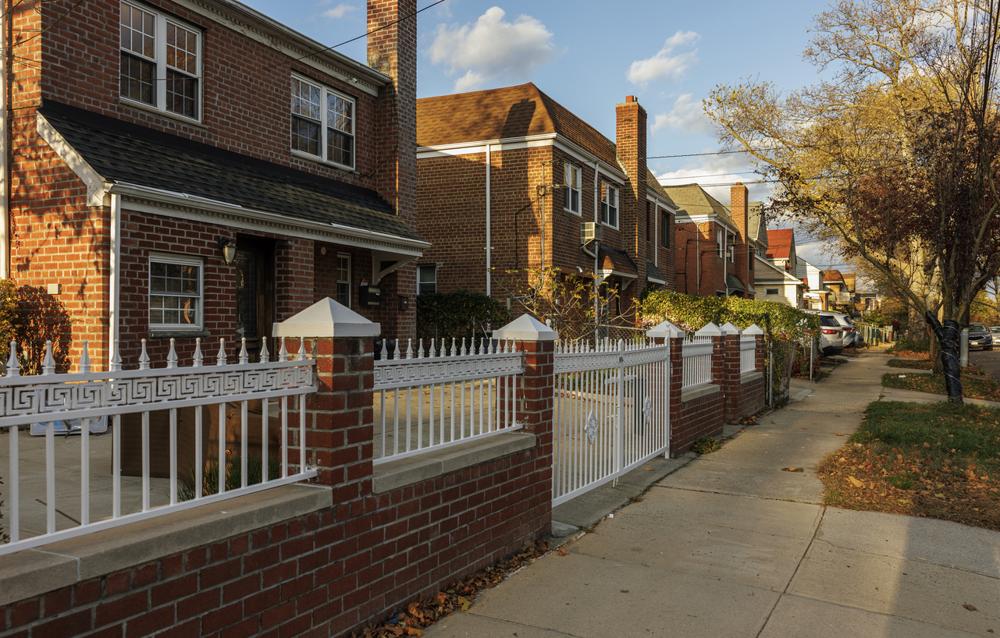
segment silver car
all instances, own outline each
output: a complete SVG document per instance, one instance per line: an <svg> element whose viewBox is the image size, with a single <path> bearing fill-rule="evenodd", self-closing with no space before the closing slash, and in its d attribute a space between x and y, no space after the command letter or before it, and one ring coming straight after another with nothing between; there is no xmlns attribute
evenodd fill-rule
<svg viewBox="0 0 1000 638"><path fill-rule="evenodd" d="M836 319L843 329L843 347L854 347L860 345L860 334L855 327L852 319L848 315L841 313L831 313Z"/></svg>
<svg viewBox="0 0 1000 638"><path fill-rule="evenodd" d="M835 313L827 312L823 311L818 313L820 324L820 347L822 354L826 355L831 354L836 354L842 351L845 346L844 340L845 328L838 320Z"/></svg>

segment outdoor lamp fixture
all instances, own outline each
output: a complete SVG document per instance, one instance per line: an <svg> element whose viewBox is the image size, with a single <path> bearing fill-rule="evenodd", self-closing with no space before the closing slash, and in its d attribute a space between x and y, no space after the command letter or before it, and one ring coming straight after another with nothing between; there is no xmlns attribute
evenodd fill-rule
<svg viewBox="0 0 1000 638"><path fill-rule="evenodd" d="M218 244L222 254L225 264L231 265L235 259L237 250L236 243L232 238L220 237L218 240Z"/></svg>

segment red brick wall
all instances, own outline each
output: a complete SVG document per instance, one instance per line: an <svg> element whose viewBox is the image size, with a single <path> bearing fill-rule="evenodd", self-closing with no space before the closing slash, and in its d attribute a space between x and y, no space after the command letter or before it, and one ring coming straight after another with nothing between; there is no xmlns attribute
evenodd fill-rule
<svg viewBox="0 0 1000 638"><path fill-rule="evenodd" d="M732 263L723 261L717 254L716 230L723 228L713 222L693 223L692 222L675 224L675 273L676 289L681 292L704 296L714 296L717 291L726 292L725 271L733 267ZM700 254L700 286L699 281L698 262Z"/></svg>

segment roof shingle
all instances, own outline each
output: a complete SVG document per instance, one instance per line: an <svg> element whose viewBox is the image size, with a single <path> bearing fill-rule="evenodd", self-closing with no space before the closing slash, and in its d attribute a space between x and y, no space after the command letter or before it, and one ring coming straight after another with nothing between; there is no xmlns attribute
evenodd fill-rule
<svg viewBox="0 0 1000 638"><path fill-rule="evenodd" d="M794 234L793 229L767 229L767 257L773 259L789 259L791 254L791 250L794 240Z"/></svg>

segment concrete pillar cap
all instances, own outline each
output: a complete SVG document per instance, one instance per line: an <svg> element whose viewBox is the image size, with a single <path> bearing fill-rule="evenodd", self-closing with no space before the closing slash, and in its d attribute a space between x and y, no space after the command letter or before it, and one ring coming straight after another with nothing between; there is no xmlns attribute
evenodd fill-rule
<svg viewBox="0 0 1000 638"><path fill-rule="evenodd" d="M727 336L740 334L740 329L731 322L727 322L720 327L721 333Z"/></svg>
<svg viewBox="0 0 1000 638"><path fill-rule="evenodd" d="M665 320L648 330L645 335L649 338L659 338L666 339L683 337L684 335L683 331L669 321Z"/></svg>
<svg viewBox="0 0 1000 638"><path fill-rule="evenodd" d="M500 340L509 340L538 342L555 341L559 337L557 332L534 317L526 313L504 326L493 331L493 338Z"/></svg>
<svg viewBox="0 0 1000 638"><path fill-rule="evenodd" d="M712 322L709 322L699 330L695 334L695 336L710 336L708 337L722 336L723 332L717 325Z"/></svg>
<svg viewBox="0 0 1000 638"><path fill-rule="evenodd" d="M371 321L331 298L327 297L315 303L284 321L273 323L273 336L280 337L335 338L343 337L372 338L380 335L380 324Z"/></svg>
<svg viewBox="0 0 1000 638"><path fill-rule="evenodd" d="M764 334L763 330L755 324L751 324L750 326L743 330L742 334L747 335L751 335L755 336Z"/></svg>

